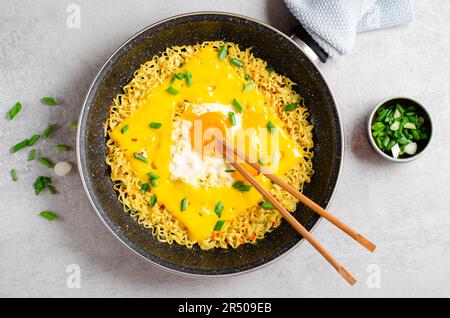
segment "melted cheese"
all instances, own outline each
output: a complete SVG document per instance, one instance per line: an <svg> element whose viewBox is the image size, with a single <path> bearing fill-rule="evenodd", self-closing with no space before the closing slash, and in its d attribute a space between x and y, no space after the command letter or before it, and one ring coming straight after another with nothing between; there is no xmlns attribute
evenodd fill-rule
<svg viewBox="0 0 450 318"><path fill-rule="evenodd" d="M177 80L171 85L180 92L175 96L165 91L170 85L169 79L154 88L143 98L137 110L112 131L111 138L123 150L133 169L142 182L149 183L147 173L153 172L161 177L157 181L157 187L151 190L157 195L159 204L164 206L172 215L185 225L192 239L199 241L206 239L211 235L218 220L230 221L243 211L261 201L261 196L254 188L247 192L241 192L230 186L216 187L196 187L172 178L169 168L171 152L174 108L186 102L197 104L213 103L231 106L233 99L237 99L244 109L242 113L242 129L235 133L235 139L245 140L245 151L255 150L257 159L263 161L266 167L281 176L298 163L301 152L285 132L281 129L282 125L279 118L270 111L270 107L265 104L264 96L256 89L244 93L243 87L246 82L233 65L220 61L216 50L206 47L176 72L184 73L187 69L192 75L192 85L188 87L185 80ZM206 127L215 127L222 131L230 128L228 122L216 114L211 113L194 117L203 121ZM269 140L277 136L278 142L275 148L265 147L261 141L261 133L257 134L259 128ZM271 183L264 175L258 175L248 168L267 189ZM223 202L224 208L220 218L215 214L214 209L218 201ZM277 134L270 134L267 129L267 125L270 120L276 128ZM187 198L188 204L186 211L180 211L180 205L183 198ZM133 157L136 153L144 155L148 160L147 164ZM158 130L148 126L152 121L163 124ZM239 173L233 173L233 179L243 180ZM120 131L126 124L129 128L124 134ZM274 154L269 158L263 158L265 153ZM186 114L186 120L193 119L192 115ZM254 129L249 134L248 128Z"/></svg>

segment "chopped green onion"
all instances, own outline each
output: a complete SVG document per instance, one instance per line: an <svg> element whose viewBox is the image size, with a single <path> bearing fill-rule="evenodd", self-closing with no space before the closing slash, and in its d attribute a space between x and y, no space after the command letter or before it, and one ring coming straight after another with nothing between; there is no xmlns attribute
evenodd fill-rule
<svg viewBox="0 0 450 318"><path fill-rule="evenodd" d="M274 72L274 70L271 66L267 65L269 66L266 66L265 70L270 73Z"/></svg>
<svg viewBox="0 0 450 318"><path fill-rule="evenodd" d="M128 131L130 126L128 125L130 124L126 124L126 125L122 127L121 132L123 134Z"/></svg>
<svg viewBox="0 0 450 318"><path fill-rule="evenodd" d="M216 224L214 228L214 231L219 231L221 230L223 226L225 221L223 220L219 220Z"/></svg>
<svg viewBox="0 0 450 318"><path fill-rule="evenodd" d="M173 95L177 95L179 92L179 90L175 89L175 88L171 86L165 90L167 91L167 92Z"/></svg>
<svg viewBox="0 0 450 318"><path fill-rule="evenodd" d="M187 208L188 202L187 198L183 198L181 201L180 207L180 211L182 212L186 210Z"/></svg>
<svg viewBox="0 0 450 318"><path fill-rule="evenodd" d="M294 103L288 104L284 109L285 112L289 112L297 108L299 104L300 103L296 102Z"/></svg>
<svg viewBox="0 0 450 318"><path fill-rule="evenodd" d="M49 192L54 195L58 193L57 192L53 185L51 184L47 184L46 186Z"/></svg>
<svg viewBox="0 0 450 318"><path fill-rule="evenodd" d="M234 188L242 192L247 192L251 190L252 186L250 185L246 185L241 181L237 181L231 186Z"/></svg>
<svg viewBox="0 0 450 318"><path fill-rule="evenodd" d="M174 76L178 79L181 80L185 78L185 75L182 73L178 73Z"/></svg>
<svg viewBox="0 0 450 318"><path fill-rule="evenodd" d="M154 188L158 187L157 182L156 184L156 179L150 179L150 183Z"/></svg>
<svg viewBox="0 0 450 318"><path fill-rule="evenodd" d="M10 171L11 179L15 182L18 180L17 173L15 169L13 169Z"/></svg>
<svg viewBox="0 0 450 318"><path fill-rule="evenodd" d="M28 146L33 146L37 141L40 137L40 135L36 135L38 134L34 135L28 140Z"/></svg>
<svg viewBox="0 0 450 318"><path fill-rule="evenodd" d="M43 134L44 138L48 138L52 133L54 129L54 125L51 124L50 123L44 131Z"/></svg>
<svg viewBox="0 0 450 318"><path fill-rule="evenodd" d="M35 159L36 153L36 149L32 149L28 154L28 156L27 161L31 161Z"/></svg>
<svg viewBox="0 0 450 318"><path fill-rule="evenodd" d="M189 88L192 84L192 77L191 73L187 70L185 70L185 78L186 84Z"/></svg>
<svg viewBox="0 0 450 318"><path fill-rule="evenodd" d="M237 171L233 169L232 169L228 169L224 171L227 173L233 173Z"/></svg>
<svg viewBox="0 0 450 318"><path fill-rule="evenodd" d="M50 221L53 221L59 217L54 213L50 211L43 211L39 213L39 215L46 219Z"/></svg>
<svg viewBox="0 0 450 318"><path fill-rule="evenodd" d="M140 190L141 193L145 193L150 189L150 185L147 183L143 183Z"/></svg>
<svg viewBox="0 0 450 318"><path fill-rule="evenodd" d="M377 123L372 124L371 129L374 130L384 129L386 125L384 123L380 122L375 122Z"/></svg>
<svg viewBox="0 0 450 318"><path fill-rule="evenodd" d="M274 208L274 207L271 203L267 201L263 201L260 205L263 209L269 210L273 210Z"/></svg>
<svg viewBox="0 0 450 318"><path fill-rule="evenodd" d="M70 147L66 145L61 144L57 144L55 147L56 150L59 151L69 151L70 149Z"/></svg>
<svg viewBox="0 0 450 318"><path fill-rule="evenodd" d="M258 160L259 165L263 166L265 163L265 161L261 159Z"/></svg>
<svg viewBox="0 0 450 318"><path fill-rule="evenodd" d="M230 61L232 64L240 68L242 68L244 65L243 61L237 58L232 58Z"/></svg>
<svg viewBox="0 0 450 318"><path fill-rule="evenodd" d="M134 153L133 155L135 159L139 160L145 163L149 163L148 162L147 158L142 155L138 154L139 153Z"/></svg>
<svg viewBox="0 0 450 318"><path fill-rule="evenodd" d="M251 77L247 72L244 76L244 79L247 81L251 79Z"/></svg>
<svg viewBox="0 0 450 318"><path fill-rule="evenodd" d="M250 91L256 88L256 83L252 82L244 84L244 86L243 91L246 92Z"/></svg>
<svg viewBox="0 0 450 318"><path fill-rule="evenodd" d="M70 128L75 129L78 127L78 122L75 121L70 124Z"/></svg>
<svg viewBox="0 0 450 318"><path fill-rule="evenodd" d="M267 125L267 128L272 135L275 131L275 127L271 121L269 121Z"/></svg>
<svg viewBox="0 0 450 318"><path fill-rule="evenodd" d="M228 115L230 121L232 126L236 126L236 122L235 113L233 112L229 112Z"/></svg>
<svg viewBox="0 0 450 318"><path fill-rule="evenodd" d="M240 104L236 99L233 99L232 103L234 107L238 112L239 113L241 113L243 109L243 108Z"/></svg>
<svg viewBox="0 0 450 318"><path fill-rule="evenodd" d="M172 77L170 81L170 85L173 85L176 80L177 79L175 75L173 76Z"/></svg>
<svg viewBox="0 0 450 318"><path fill-rule="evenodd" d="M156 204L157 202L157 198L156 194L153 194L150 199L149 204L152 209Z"/></svg>
<svg viewBox="0 0 450 318"><path fill-rule="evenodd" d="M154 129L159 129L162 125L162 123L155 122L151 122L149 125L149 127L153 128Z"/></svg>
<svg viewBox="0 0 450 318"><path fill-rule="evenodd" d="M52 168L53 166L53 164L48 158L44 157L40 157L39 159L39 163L40 162L45 166L49 168Z"/></svg>
<svg viewBox="0 0 450 318"><path fill-rule="evenodd" d="M13 146L11 150L13 154L14 153L17 152L23 149L28 146L28 139L24 139L26 140L23 140L17 144Z"/></svg>
<svg viewBox="0 0 450 318"><path fill-rule="evenodd" d="M222 214L224 207L223 203L220 201L218 201L215 207L214 211L216 215L220 218Z"/></svg>
<svg viewBox="0 0 450 318"><path fill-rule="evenodd" d="M39 176L35 181L33 184L33 187L35 191L36 196L52 183L51 179L48 177L43 176Z"/></svg>
<svg viewBox="0 0 450 318"><path fill-rule="evenodd" d="M43 104L50 106L58 105L57 104L57 103L55 99L51 97L43 97L41 100Z"/></svg>
<svg viewBox="0 0 450 318"><path fill-rule="evenodd" d="M21 111L22 107L21 103L17 102L10 110L8 113L8 117L10 121L11 120L15 118L17 114Z"/></svg>
<svg viewBox="0 0 450 318"><path fill-rule="evenodd" d="M151 181L151 179L159 179L161 179L159 178L161 177L156 174L152 172L148 173L147 175Z"/></svg>
<svg viewBox="0 0 450 318"><path fill-rule="evenodd" d="M226 47L227 46L222 46L219 51L219 58L222 62L224 60L228 53L228 51Z"/></svg>

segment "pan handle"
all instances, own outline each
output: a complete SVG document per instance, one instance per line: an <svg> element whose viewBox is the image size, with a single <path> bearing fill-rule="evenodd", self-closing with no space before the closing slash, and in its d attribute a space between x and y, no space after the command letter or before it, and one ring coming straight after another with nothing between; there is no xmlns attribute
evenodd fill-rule
<svg viewBox="0 0 450 318"><path fill-rule="evenodd" d="M309 34L303 27L301 24L299 24L291 30L292 32L291 39L298 44L309 58L315 63L319 62L319 59L323 64L328 60L328 55L317 43Z"/></svg>

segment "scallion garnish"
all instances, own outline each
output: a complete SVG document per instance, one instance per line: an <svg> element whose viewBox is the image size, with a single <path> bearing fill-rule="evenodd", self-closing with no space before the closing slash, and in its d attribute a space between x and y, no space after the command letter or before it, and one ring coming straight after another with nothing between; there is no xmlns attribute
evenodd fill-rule
<svg viewBox="0 0 450 318"><path fill-rule="evenodd" d="M15 118L17 114L21 111L22 107L21 103L17 102L10 110L8 113L8 117L10 121L11 120Z"/></svg>
<svg viewBox="0 0 450 318"><path fill-rule="evenodd" d="M224 171L227 173L233 173L237 171L233 169L232 169L228 169Z"/></svg>
<svg viewBox="0 0 450 318"><path fill-rule="evenodd" d="M271 66L267 65L269 66L266 66L265 70L270 73L274 72L274 70Z"/></svg>
<svg viewBox="0 0 450 318"><path fill-rule="evenodd" d="M44 131L43 134L44 138L48 138L52 133L54 129L54 125L51 124L50 123Z"/></svg>
<svg viewBox="0 0 450 318"><path fill-rule="evenodd" d="M271 121L269 121L267 125L267 128L272 135L275 131L275 127Z"/></svg>
<svg viewBox="0 0 450 318"><path fill-rule="evenodd" d="M36 149L32 149L28 154L28 156L27 161L31 161L35 159L36 153Z"/></svg>
<svg viewBox="0 0 450 318"><path fill-rule="evenodd" d="M247 81L251 79L250 75L247 73L244 75L244 79Z"/></svg>
<svg viewBox="0 0 450 318"><path fill-rule="evenodd" d="M140 154L136 153L133 154L133 155L135 159L139 160L145 163L149 163L148 162L147 158Z"/></svg>
<svg viewBox="0 0 450 318"><path fill-rule="evenodd" d="M13 154L14 153L17 152L23 149L28 146L28 139L24 139L26 140L23 140L17 144L13 146L11 150Z"/></svg>
<svg viewBox="0 0 450 318"><path fill-rule="evenodd" d="M140 189L141 194L142 193L146 193L150 188L150 185L147 183L143 183Z"/></svg>
<svg viewBox="0 0 450 318"><path fill-rule="evenodd" d="M167 92L173 95L177 95L179 92L180 91L176 89L172 86L171 86L165 90L167 91Z"/></svg>
<svg viewBox="0 0 450 318"><path fill-rule="evenodd" d="M69 151L70 149L71 148L67 145L59 144L58 143L55 147L56 150L59 151Z"/></svg>
<svg viewBox="0 0 450 318"><path fill-rule="evenodd" d="M151 122L149 125L149 127L155 129L159 129L162 125L162 123L155 122Z"/></svg>
<svg viewBox="0 0 450 318"><path fill-rule="evenodd" d="M51 184L47 184L46 186L49 192L54 195L58 193L57 192L53 185Z"/></svg>
<svg viewBox="0 0 450 318"><path fill-rule="evenodd" d="M244 65L243 61L238 58L232 58L230 61L232 64L240 68L242 68Z"/></svg>
<svg viewBox="0 0 450 318"><path fill-rule="evenodd" d="M232 185L233 187L234 188L242 192L247 192L251 190L252 186L250 185L246 185L241 181L239 180Z"/></svg>
<svg viewBox="0 0 450 318"><path fill-rule="evenodd" d="M43 97L41 100L44 105L53 106L57 105L57 103L55 99L51 97Z"/></svg>
<svg viewBox="0 0 450 318"><path fill-rule="evenodd" d="M78 127L78 122L75 121L70 124L70 128L75 129Z"/></svg>
<svg viewBox="0 0 450 318"><path fill-rule="evenodd" d="M156 174L152 172L150 172L146 175L148 176L150 180L153 179L161 179L159 178L161 177Z"/></svg>
<svg viewBox="0 0 450 318"><path fill-rule="evenodd" d="M274 208L274 207L271 203L267 201L264 201L260 203L260 206L264 209L269 210L273 210Z"/></svg>
<svg viewBox="0 0 450 318"><path fill-rule="evenodd" d="M228 54L228 50L227 50L226 46L222 46L219 51L219 55L218 55L220 60L223 61L227 55Z"/></svg>
<svg viewBox="0 0 450 318"><path fill-rule="evenodd" d="M32 136L28 141L28 146L33 146L37 141L40 137L41 136L36 134Z"/></svg>
<svg viewBox="0 0 450 318"><path fill-rule="evenodd" d="M214 211L216 215L220 218L222 214L224 207L223 203L220 201L218 201L215 207Z"/></svg>
<svg viewBox="0 0 450 318"><path fill-rule="evenodd" d="M157 198L156 194L153 194L150 199L149 204L149 205L152 209L156 204L157 202Z"/></svg>
<svg viewBox="0 0 450 318"><path fill-rule="evenodd" d="M178 73L174 76L176 76L176 78L180 80L184 79L185 75L182 73Z"/></svg>
<svg viewBox="0 0 450 318"><path fill-rule="evenodd" d="M187 208L188 202L187 198L183 198L181 201L180 207L180 211L182 212L186 210Z"/></svg>
<svg viewBox="0 0 450 318"><path fill-rule="evenodd" d="M235 113L233 112L229 112L228 115L231 125L232 126L236 126L236 122Z"/></svg>
<svg viewBox="0 0 450 318"><path fill-rule="evenodd" d="M221 220L217 221L217 222L214 228L214 231L220 231L222 228L225 222L224 220Z"/></svg>
<svg viewBox="0 0 450 318"><path fill-rule="evenodd" d="M153 185L151 186L155 188L158 187L157 182L156 184L156 179L151 179L149 180L150 182L150 184Z"/></svg>
<svg viewBox="0 0 450 318"><path fill-rule="evenodd" d="M245 83L243 89L244 92L247 92L252 90L256 88L256 83L252 82L248 82L250 83Z"/></svg>
<svg viewBox="0 0 450 318"><path fill-rule="evenodd" d="M177 78L174 74L174 77L173 75L170 81L170 85L173 85Z"/></svg>
<svg viewBox="0 0 450 318"><path fill-rule="evenodd" d="M52 184L51 178L44 176L39 176L35 181L33 184L33 187L36 195L37 195L50 185Z"/></svg>
<svg viewBox="0 0 450 318"><path fill-rule="evenodd" d="M232 103L234 107L238 112L239 113L241 113L243 109L243 108L240 104L236 99L233 99Z"/></svg>
<svg viewBox="0 0 450 318"><path fill-rule="evenodd" d="M50 221L53 221L59 217L54 213L50 211L43 211L39 213L39 215L46 219Z"/></svg>
<svg viewBox="0 0 450 318"><path fill-rule="evenodd" d="M121 132L123 134L128 131L130 127L129 124L126 124L126 125L122 127Z"/></svg>
<svg viewBox="0 0 450 318"><path fill-rule="evenodd" d="M53 166L53 164L48 158L44 157L40 157L39 160L39 162L43 164L45 166L49 168L52 168Z"/></svg>
<svg viewBox="0 0 450 318"><path fill-rule="evenodd" d="M293 110L297 108L299 104L300 103L296 102L294 103L288 104L284 109L285 112L288 112Z"/></svg>
<svg viewBox="0 0 450 318"><path fill-rule="evenodd" d="M185 78L186 84L189 88L192 84L192 77L191 73L187 70L185 70Z"/></svg>
<svg viewBox="0 0 450 318"><path fill-rule="evenodd" d="M17 173L15 169L12 169L10 172L11 177L12 181L16 182L18 179Z"/></svg>

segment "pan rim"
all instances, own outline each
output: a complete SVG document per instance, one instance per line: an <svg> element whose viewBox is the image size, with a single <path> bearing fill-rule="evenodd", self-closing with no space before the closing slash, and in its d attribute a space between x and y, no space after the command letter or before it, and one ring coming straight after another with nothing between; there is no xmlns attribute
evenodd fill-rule
<svg viewBox="0 0 450 318"><path fill-rule="evenodd" d="M322 79L327 88L335 107L337 122L340 132L340 158L336 176L335 184L325 208L329 207L334 197L339 186L343 165L345 149L344 131L339 109L335 96L325 76L315 62L313 62L301 47L287 35L274 27L262 21L246 16L228 12L214 11L196 11L177 15L158 21L148 26L134 34L119 46L108 58L97 73L85 96L79 118L79 124L84 116L91 93L100 76L113 58L128 44L140 35L157 26L179 18L204 15L218 15L234 17L247 20L260 25L276 33L292 44L303 53L306 59L309 60ZM91 205L99 218L106 227L114 236L118 240L130 250L151 264L167 272L186 277L208 278L223 277L227 277L245 274L270 265L279 260L290 253L304 241L304 237L283 252L270 260L247 269L223 273L196 273L184 271L166 266L158 263L142 254L133 246L127 243L124 238L120 237L111 227L106 221L98 209L94 201L88 188L81 160L80 140L81 138L81 123L77 127L76 145L77 165L83 187ZM310 230L310 233L314 231L322 219L320 216Z"/></svg>

